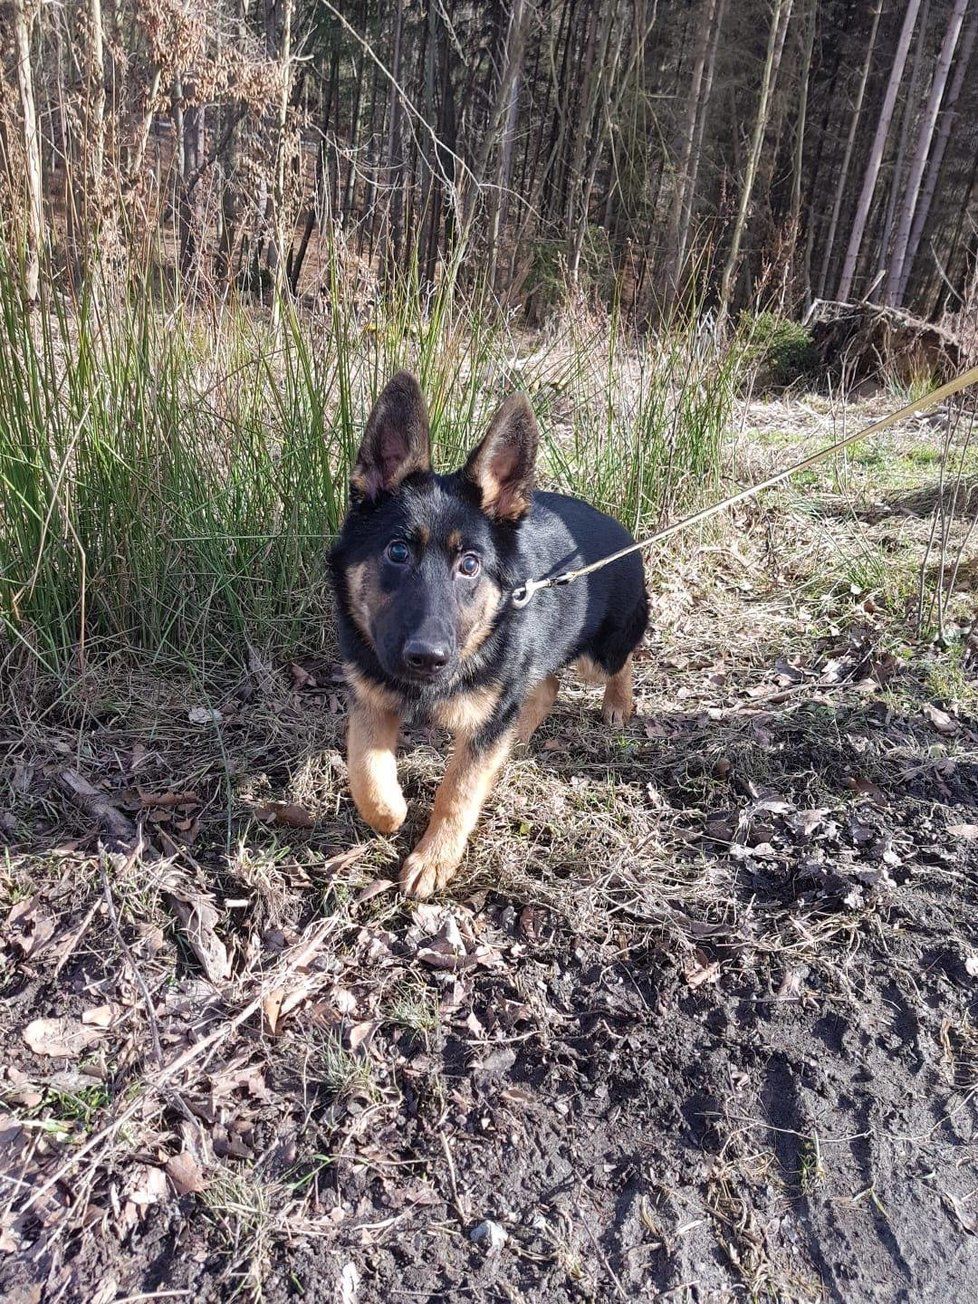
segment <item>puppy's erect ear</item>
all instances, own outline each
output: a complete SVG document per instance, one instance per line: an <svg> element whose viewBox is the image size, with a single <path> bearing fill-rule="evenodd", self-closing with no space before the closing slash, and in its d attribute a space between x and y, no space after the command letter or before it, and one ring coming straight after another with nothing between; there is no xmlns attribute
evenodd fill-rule
<svg viewBox="0 0 978 1304"><path fill-rule="evenodd" d="M524 394L515 394L505 401L496 413L484 438L470 455L463 472L480 490L482 510L494 519L518 521L530 508L533 490L533 475L538 443L538 429L530 403Z"/></svg>
<svg viewBox="0 0 978 1304"><path fill-rule="evenodd" d="M394 490L408 474L430 470L430 436L427 409L416 378L408 371L400 371L390 380L381 393L369 417L351 475L351 492L355 499L373 501L381 492Z"/></svg>

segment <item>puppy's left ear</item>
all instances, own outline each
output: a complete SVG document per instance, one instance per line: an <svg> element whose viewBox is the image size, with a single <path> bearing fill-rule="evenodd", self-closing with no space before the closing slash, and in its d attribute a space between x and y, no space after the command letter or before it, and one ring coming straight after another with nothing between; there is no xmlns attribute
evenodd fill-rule
<svg viewBox="0 0 978 1304"><path fill-rule="evenodd" d="M464 468L464 475L480 489L482 511L495 519L516 521L523 517L530 508L533 490L534 468L538 445L538 427L529 401L525 394L515 394L505 401L495 415L485 436L469 457Z"/></svg>

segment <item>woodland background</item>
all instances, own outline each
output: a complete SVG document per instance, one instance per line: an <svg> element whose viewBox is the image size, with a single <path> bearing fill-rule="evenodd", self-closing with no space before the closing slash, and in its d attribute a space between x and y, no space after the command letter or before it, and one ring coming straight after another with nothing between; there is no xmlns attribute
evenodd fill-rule
<svg viewBox="0 0 978 1304"><path fill-rule="evenodd" d="M928 317L974 313L978 302L978 79L973 73L978 0L687 0L518 0L505 4L429 0L333 4L326 0L71 0L6 0L0 7L0 163L4 241L23 251L31 294L36 294L38 254L51 249L57 266L77 279L89 264L174 270L205 294L239 287L282 295L317 288L326 246L382 279L409 273L425 284L452 272L483 280L506 302L539 321L567 287L594 293L650 320L673 308L762 306L799 316L815 298L869 298Z"/></svg>

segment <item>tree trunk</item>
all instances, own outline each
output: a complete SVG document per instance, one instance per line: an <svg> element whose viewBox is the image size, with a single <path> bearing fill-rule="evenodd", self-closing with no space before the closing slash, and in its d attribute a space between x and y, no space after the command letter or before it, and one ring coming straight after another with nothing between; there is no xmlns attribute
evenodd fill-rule
<svg viewBox="0 0 978 1304"><path fill-rule="evenodd" d="M28 302L33 304L37 301L39 289L40 257L44 236L44 227L40 141L35 102L30 52L30 28L33 15L28 17L27 0L13 0L13 44L23 132L23 145L25 160L25 173L24 180L26 204L24 242L24 265L25 291Z"/></svg>
<svg viewBox="0 0 978 1304"><path fill-rule="evenodd" d="M883 0L878 0L873 15L871 30L856 97L854 104L842 162L838 178L828 232L825 242L818 286L818 297L825 297L829 270L833 256L837 231L843 200L847 192L849 170L876 43Z"/></svg>
<svg viewBox="0 0 978 1304"><path fill-rule="evenodd" d="M403 146L401 129L402 107L400 84L402 72L403 18L403 0L394 0L394 43L388 117L389 127L387 149L387 184L388 188L386 241L383 253L388 277L392 277L399 264L402 234L404 173L403 164Z"/></svg>
<svg viewBox="0 0 978 1304"><path fill-rule="evenodd" d="M286 173L289 150L288 133L288 114L292 67L292 34L293 0L282 0L282 21L278 52L281 85L277 108L275 173L273 191L274 254L272 311L271 320L273 331L280 326L283 302L288 290L286 250L289 238L288 203L286 191Z"/></svg>
<svg viewBox="0 0 978 1304"><path fill-rule="evenodd" d="M917 118L917 106L922 64L922 57L927 37L930 0L923 0L919 22L909 86L903 113L899 139L891 180L890 190L882 232L877 245L881 265L886 265L889 259L891 240L899 199L904 190L903 180L908 145L912 127Z"/></svg>
<svg viewBox="0 0 978 1304"><path fill-rule="evenodd" d="M238 175L241 107L238 101L232 99L222 110L221 185L221 225L214 261L215 280L221 291L227 294L234 276L235 255L244 207L244 200ZM238 43L243 42L246 28L246 0L235 0L231 28L232 33Z"/></svg>
<svg viewBox="0 0 978 1304"><path fill-rule="evenodd" d="M608 52L615 23L615 6L609 5L599 58L593 93L581 131L582 153L579 166L583 173L578 182L578 216L571 223L572 237L568 262L568 277L572 286L577 284L584 241L588 233L590 205L598 167L602 157L605 138L601 123L610 124L617 116L616 105L627 84L627 79L618 80L618 67L623 46L624 32L620 33L613 58L609 61ZM615 86L620 89L611 105L607 102ZM583 168L583 154L589 147L590 156L587 166Z"/></svg>
<svg viewBox="0 0 978 1304"><path fill-rule="evenodd" d="M720 312L723 317L728 311L735 278L739 265L740 249L748 218L755 180L763 146L765 131L769 121L771 96L780 61L791 13L792 0L775 0L760 94L746 170L729 250L721 279L720 294Z"/></svg>
<svg viewBox="0 0 978 1304"><path fill-rule="evenodd" d="M802 224L802 188L805 138L810 79L817 15L817 0L810 0L802 56L802 66L798 97L798 111L795 133L792 174L792 193L789 224L790 236L790 247L786 257L789 277L793 279L795 256ZM805 282L800 291L806 309L810 298L806 260L805 271Z"/></svg>
<svg viewBox="0 0 978 1304"><path fill-rule="evenodd" d="M135 143L127 171L127 186L130 191L138 186L156 110L156 103L161 88L162 72L158 65L154 65L149 86L147 92L145 105L136 135Z"/></svg>
<svg viewBox="0 0 978 1304"><path fill-rule="evenodd" d="M934 72L926 107L922 116L916 144L910 165L905 197L901 212L893 253L889 265L885 295L886 302L891 305L901 303L906 285L905 264L912 226L928 156L930 151L936 124L964 18L968 0L955 0Z"/></svg>
<svg viewBox="0 0 978 1304"><path fill-rule="evenodd" d="M916 258L920 243L930 212L947 146L954 123L954 111L963 89L978 33L978 4L973 9L963 36L953 79L943 106L939 131L928 165L924 186L915 213L904 264L904 282L901 288L901 300L905 295Z"/></svg>
<svg viewBox="0 0 978 1304"><path fill-rule="evenodd" d="M478 152L474 168L475 180L469 182L471 187L465 205L464 232L466 237L478 212L482 189L489 175L489 167L494 151L498 151L495 182L498 186L506 128L518 106L519 81L525 46L525 0L514 0L506 30L504 52L487 125ZM491 270L495 265L494 238L498 235L500 204L498 190L493 194L488 207L489 223L487 249Z"/></svg>
<svg viewBox="0 0 978 1304"><path fill-rule="evenodd" d="M684 241L680 241L680 233L688 208L687 199L694 142L704 76L719 4L723 0L702 0L692 73L686 105L686 111L668 226L668 240L671 251L667 272L666 297L671 301L678 291L684 257Z"/></svg>
<svg viewBox="0 0 978 1304"><path fill-rule="evenodd" d="M835 297L839 300L847 300L852 289L858 258L881 165L883 152L920 5L920 0L908 0L897 46L867 163L841 274Z"/></svg>
<svg viewBox="0 0 978 1304"><path fill-rule="evenodd" d="M685 189L685 198L679 228L675 266L680 269L685 265L689 243L689 238L706 126L711 98L719 39L725 14L727 0L718 0L713 22L713 29L697 113L697 121L689 174Z"/></svg>
<svg viewBox="0 0 978 1304"><path fill-rule="evenodd" d="M508 27L500 98L503 110L496 166L495 187L490 200L490 215L487 253L487 281L490 286L495 284L500 229L505 223L512 162L512 155L526 42L526 0L514 0Z"/></svg>

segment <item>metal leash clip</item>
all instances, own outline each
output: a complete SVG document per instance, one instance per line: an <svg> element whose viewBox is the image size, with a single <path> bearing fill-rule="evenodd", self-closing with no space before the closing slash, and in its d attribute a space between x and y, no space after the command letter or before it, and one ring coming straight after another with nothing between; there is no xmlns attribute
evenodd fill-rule
<svg viewBox="0 0 978 1304"><path fill-rule="evenodd" d="M529 579L523 584L514 589L511 595L511 602L513 607L520 609L528 605L536 591L550 586L552 581L548 579L538 580Z"/></svg>

